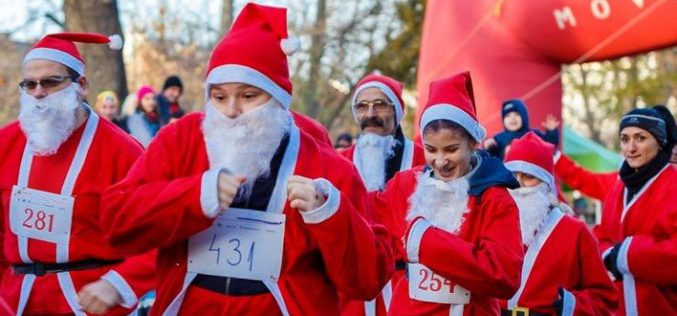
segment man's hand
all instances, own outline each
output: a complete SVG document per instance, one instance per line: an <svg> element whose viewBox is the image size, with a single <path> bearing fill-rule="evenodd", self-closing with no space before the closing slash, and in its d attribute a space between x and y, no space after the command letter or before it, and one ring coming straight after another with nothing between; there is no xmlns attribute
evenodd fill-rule
<svg viewBox="0 0 677 316"><path fill-rule="evenodd" d="M218 184L218 193L219 205L221 209L227 209L233 201L237 194L240 185L246 181L246 178L242 176L235 176L224 171L222 171L219 175L217 180Z"/></svg>
<svg viewBox="0 0 677 316"><path fill-rule="evenodd" d="M497 146L497 141L496 143L495 139L490 137L491 138L487 138L483 143L483 148L486 149L488 149Z"/></svg>
<svg viewBox="0 0 677 316"><path fill-rule="evenodd" d="M288 199L292 208L296 208L302 212L305 212L317 209L325 203L326 199L323 193L318 191L314 183L311 179L300 176L291 176L288 180L288 185L287 189L288 193Z"/></svg>
<svg viewBox="0 0 677 316"><path fill-rule="evenodd" d="M550 114L549 114L546 119L546 121L542 123L542 126L547 130L555 130L559 127L560 123L554 115Z"/></svg>
<svg viewBox="0 0 677 316"><path fill-rule="evenodd" d="M120 295L112 284L105 280L99 280L88 284L83 287L78 294L79 305L81 305L85 312L92 314L99 315L105 314L109 309L122 302L122 299Z"/></svg>

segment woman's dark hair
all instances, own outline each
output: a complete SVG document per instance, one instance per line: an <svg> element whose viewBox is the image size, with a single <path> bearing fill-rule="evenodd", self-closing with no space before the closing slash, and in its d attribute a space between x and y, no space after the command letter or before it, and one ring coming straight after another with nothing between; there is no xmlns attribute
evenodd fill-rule
<svg viewBox="0 0 677 316"><path fill-rule="evenodd" d="M459 124L453 121L445 119L438 119L432 121L425 126L423 130L422 135L431 132L437 133L442 129L449 129L454 133L461 136L465 140L472 144L476 144L477 142L468 132L466 129Z"/></svg>

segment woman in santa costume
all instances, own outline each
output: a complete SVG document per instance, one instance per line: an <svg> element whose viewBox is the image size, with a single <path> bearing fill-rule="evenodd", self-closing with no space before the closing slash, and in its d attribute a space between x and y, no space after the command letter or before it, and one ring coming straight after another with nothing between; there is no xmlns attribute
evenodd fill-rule
<svg viewBox="0 0 677 316"><path fill-rule="evenodd" d="M518 210L507 189L519 187L518 183L500 160L476 151L477 146L486 134L476 119L473 91L469 72L458 75L431 83L429 98L421 117L420 126L427 165L400 172L386 185L386 189L375 197L376 208L395 236L403 236L404 246L400 245L396 256L407 261L407 275L399 280L394 290L389 315L483 315L500 313L498 299L508 299L518 290L523 253L523 249L519 228Z"/></svg>
<svg viewBox="0 0 677 316"><path fill-rule="evenodd" d="M109 223L108 238L122 253L133 254L159 247L157 295L151 315L340 315L339 295L364 300L373 299L391 276L393 269L390 241L386 228L371 223L365 204L366 191L352 165L327 146L317 144L315 140L297 127L289 111L292 96L286 54L294 52L287 35L286 9L248 3L227 34L214 49L207 71L205 112L190 114L162 129L125 179L106 192L107 203L104 218Z"/></svg>
<svg viewBox="0 0 677 316"><path fill-rule="evenodd" d="M123 178L142 151L138 143L109 121L100 118L85 102L88 84L85 74L85 64L74 42L108 44L119 49L122 43L119 36L106 36L94 33L57 33L46 36L30 49L23 61L19 119L0 130L0 242L3 246L0 256L0 273L3 260L10 264L3 274L0 295L16 315L84 315L88 314L127 315L137 303L140 296L151 289L154 282L154 253L124 256L106 241L103 235L108 222L99 222L103 191Z"/></svg>
<svg viewBox="0 0 677 316"><path fill-rule="evenodd" d="M553 162L551 158L554 151L554 146L545 142L535 134L531 132L521 138L512 142L511 147L505 158L505 166L516 175L521 187L510 191L520 211L520 224L523 243L527 249L525 255L522 271L520 288L512 298L503 302L503 315L526 314L533 316L544 315L612 315L616 307L618 295L607 274L599 254L599 249L595 239L584 223L569 215L574 214L567 205L558 201L553 174Z"/></svg>
<svg viewBox="0 0 677 316"><path fill-rule="evenodd" d="M664 116L652 108L633 109L620 120L620 135L621 151L625 159L619 171L619 178L604 201L602 220L601 224L595 228L594 232L599 241L605 266L615 278L616 285L622 293L622 299L619 310L620 315L677 315L677 193L677 168L671 167L669 161L674 142Z"/></svg>

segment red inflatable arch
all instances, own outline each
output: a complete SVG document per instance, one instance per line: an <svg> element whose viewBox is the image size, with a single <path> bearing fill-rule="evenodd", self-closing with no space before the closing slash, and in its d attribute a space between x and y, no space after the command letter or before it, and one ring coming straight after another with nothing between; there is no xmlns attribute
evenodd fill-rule
<svg viewBox="0 0 677 316"><path fill-rule="evenodd" d="M501 102L510 98L521 97L525 99L530 111L532 127L538 128L549 112L561 117L561 103L562 89L560 79L561 64L604 60L677 45L677 0L525 0L428 0L423 30L417 82L420 105L426 102L429 83L433 80L465 70L471 70L480 121L488 130L488 136L502 130L500 110Z"/></svg>

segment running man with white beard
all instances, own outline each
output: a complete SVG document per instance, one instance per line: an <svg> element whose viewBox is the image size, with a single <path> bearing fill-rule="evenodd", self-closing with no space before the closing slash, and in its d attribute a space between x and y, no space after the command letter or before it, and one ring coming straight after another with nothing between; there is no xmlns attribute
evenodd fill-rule
<svg viewBox="0 0 677 316"><path fill-rule="evenodd" d="M248 3L243 9L226 35L213 50L207 70L205 112L190 114L163 128L124 180L107 191L105 217L110 224L107 237L124 253L133 254L158 248L158 266L159 282L151 315L339 315L339 294L361 300L373 299L392 274L393 268L390 240L385 227L372 224L365 203L367 193L352 165L327 146L319 144L296 125L289 110L293 98L286 54L295 52L287 34L286 9Z"/></svg>
<svg viewBox="0 0 677 316"><path fill-rule="evenodd" d="M425 150L426 166L421 166L398 173L381 193L374 195L376 209L385 222L405 243L399 243L396 256L404 256L408 262L407 277L401 277L394 289L389 315L494 315L500 313L498 298L509 299L518 288L523 252L519 229L518 209L506 188L518 188L518 183L501 161L476 150L485 135L484 129L477 121L471 80L468 72L431 83L429 97L420 120L420 129Z"/></svg>
<svg viewBox="0 0 677 316"><path fill-rule="evenodd" d="M611 315L615 313L619 296L609 277L599 254L599 249L595 239L584 223L571 216L573 212L567 205L557 200L553 171L553 162L554 146L545 142L532 131L521 138L512 142L510 151L505 156L505 166L516 175L521 187L510 191L520 211L520 223L523 243L527 250L522 268L521 283L519 290L510 300L504 301L502 315L582 315Z"/></svg>
<svg viewBox="0 0 677 316"><path fill-rule="evenodd" d="M356 87L352 100L352 111L355 119L360 126L361 132L356 144L340 153L354 163L368 191L375 191L382 190L386 184L397 172L425 164L423 149L420 145L404 137L400 123L404 115L405 106L402 97L403 84L392 78L377 74L371 74L362 79Z"/></svg>
<svg viewBox="0 0 677 316"><path fill-rule="evenodd" d="M371 74L362 79L356 87L352 100L352 108L353 114L361 129L361 134L355 144L340 153L352 161L357 169L368 191L373 192L382 190L387 182L398 172L417 166L425 164L422 146L406 138L403 133L400 123L404 114L405 106L402 97L403 84L387 76L376 74ZM362 316L385 315L389 305L392 294L392 286L404 273L405 263L403 258L396 258L396 271L392 281L388 283L376 300L367 302L349 301L342 301L343 316Z"/></svg>
<svg viewBox="0 0 677 316"><path fill-rule="evenodd" d="M25 56L22 69L23 79L20 84L20 112L18 120L0 130L0 217L0 241L4 248L0 255L0 263L7 262L9 266L4 269L0 266L3 276L0 295L18 315L82 315L88 314L127 315L136 304L139 297L151 289L154 283L154 254L150 253L132 257L122 257L103 237L105 222L99 222L101 196L107 187L122 179L143 150L139 144L111 122L101 118L83 101L88 88L84 62L73 42L107 44L121 48L121 39L93 33L59 33L45 36Z"/></svg>

